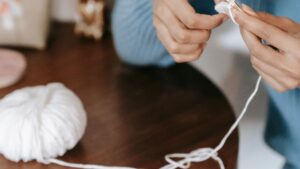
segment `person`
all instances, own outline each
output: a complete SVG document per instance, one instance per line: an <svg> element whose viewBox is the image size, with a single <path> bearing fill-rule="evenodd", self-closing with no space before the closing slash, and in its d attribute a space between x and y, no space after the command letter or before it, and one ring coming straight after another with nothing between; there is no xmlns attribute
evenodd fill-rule
<svg viewBox="0 0 300 169"><path fill-rule="evenodd" d="M233 13L236 21L240 26L241 33L250 52L252 65L268 84L267 89L270 96L269 112L265 137L268 144L287 159L283 169L300 169L300 127L300 91L299 87L300 83L300 25L296 22L300 22L300 17L299 13L300 5L300 1L296 0L248 0L243 2L259 10L263 10L268 13L258 12L254 12L251 8L244 5L243 7L244 13L233 9ZM201 55L211 34L212 30L222 24L228 18L223 14L216 14L213 10L214 2L211 0L140 0L116 0L112 20L112 27L115 46L120 58L125 62L130 64L142 66L153 65L161 67L165 67L173 64L176 62L188 62L198 59ZM263 39L268 45L262 44Z"/></svg>

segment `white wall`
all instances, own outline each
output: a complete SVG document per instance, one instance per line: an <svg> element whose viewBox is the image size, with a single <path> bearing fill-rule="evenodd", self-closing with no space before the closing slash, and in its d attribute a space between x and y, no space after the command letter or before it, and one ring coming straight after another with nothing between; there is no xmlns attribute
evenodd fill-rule
<svg viewBox="0 0 300 169"><path fill-rule="evenodd" d="M50 0L51 2L51 12L52 18L59 21L63 21L67 22L74 21L76 16L77 8L77 6L78 0Z"/></svg>
<svg viewBox="0 0 300 169"><path fill-rule="evenodd" d="M75 21L77 16L78 16L78 1L80 0L50 0L51 4L51 14L53 19L58 21L69 22L73 22ZM114 2L114 0L105 0L105 3L108 8L111 8Z"/></svg>

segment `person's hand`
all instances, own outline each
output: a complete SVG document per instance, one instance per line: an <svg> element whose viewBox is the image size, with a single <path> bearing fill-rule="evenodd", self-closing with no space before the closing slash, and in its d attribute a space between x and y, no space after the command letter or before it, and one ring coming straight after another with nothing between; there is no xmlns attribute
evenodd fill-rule
<svg viewBox="0 0 300 169"><path fill-rule="evenodd" d="M233 9L236 22L240 25L241 33L248 48L251 54L251 61L253 66L262 77L274 88L278 91L282 92L293 89L298 88L300 84L300 25L289 19L284 17L278 17L263 13L256 13L250 8L244 5L243 9L245 13ZM261 40L265 41L270 45L264 45Z"/></svg>
<svg viewBox="0 0 300 169"><path fill-rule="evenodd" d="M227 17L223 14L213 15L213 16L201 14L197 14L193 7L189 4L188 0L154 0L153 9L153 22L155 27L157 31L157 35L160 40L176 62L186 62L195 60L200 57L207 42L211 34L211 30L221 24Z"/></svg>

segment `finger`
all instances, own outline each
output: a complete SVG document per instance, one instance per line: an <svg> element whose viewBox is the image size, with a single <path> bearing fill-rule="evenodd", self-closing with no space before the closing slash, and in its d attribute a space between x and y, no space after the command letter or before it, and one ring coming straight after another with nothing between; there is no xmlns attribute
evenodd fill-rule
<svg viewBox="0 0 300 169"><path fill-rule="evenodd" d="M295 71L295 63L296 61L292 58L285 56L280 52L275 51L274 49L268 46L262 45L258 38L254 35L251 33L243 29L241 29L241 33L244 40L246 44L250 51L251 55L256 57L259 60L263 62L267 65L271 66L279 71L284 73L284 77L288 76L291 79L297 79L299 78L299 74Z"/></svg>
<svg viewBox="0 0 300 169"><path fill-rule="evenodd" d="M284 17L280 17L276 16L263 12L258 12L257 14L259 18L263 21L267 23L275 26L286 32L293 34L298 33L300 28L300 25L295 22L292 20L288 18Z"/></svg>
<svg viewBox="0 0 300 169"><path fill-rule="evenodd" d="M292 20L286 17L275 16L268 13L262 12L256 12L252 10L249 6L243 4L242 7L245 12L250 15L256 17L266 23L273 25L282 30L288 33L293 35L294 34L299 33L300 25Z"/></svg>
<svg viewBox="0 0 300 169"><path fill-rule="evenodd" d="M223 20L226 19L226 15L223 14L211 15L198 14L194 9L189 3L187 0L164 0L164 1L175 15L187 28L194 29L212 29L218 26L223 23Z"/></svg>
<svg viewBox="0 0 300 169"><path fill-rule="evenodd" d="M242 4L242 10L248 14L248 15L256 17L259 16L257 14L252 8L245 4Z"/></svg>
<svg viewBox="0 0 300 169"><path fill-rule="evenodd" d="M284 56L278 52L271 48L262 44L260 40L252 33L242 28L241 29L241 33L244 40L249 50L251 55L257 57L257 59L258 59L266 63L275 67L281 67L284 59Z"/></svg>
<svg viewBox="0 0 300 169"><path fill-rule="evenodd" d="M257 17L250 16L233 8L232 10L236 21L242 28L247 30L247 31L251 32L262 39L265 40L272 45L279 49L283 50L284 51L291 50L295 47L294 46L290 44L297 44L295 39L290 36L285 32L276 27L266 23L256 18ZM286 42L290 42L291 43L286 43Z"/></svg>
<svg viewBox="0 0 300 169"><path fill-rule="evenodd" d="M265 63L259 60L254 56L251 56L251 60L253 67L255 67L258 71L262 72L266 75L267 75L279 84L286 89L294 89L299 86L298 81L298 80L290 76L284 72Z"/></svg>
<svg viewBox="0 0 300 169"><path fill-rule="evenodd" d="M257 64L253 57L254 56L251 56L251 60L252 66L262 77L267 83L275 89L280 92L282 92L288 89L285 87L279 82L271 76L264 70L266 69L261 69L261 65L260 67L259 64Z"/></svg>
<svg viewBox="0 0 300 169"><path fill-rule="evenodd" d="M168 30L162 22L156 17L154 17L153 20L154 24L158 31L157 32L158 37L159 39L164 45L166 47L170 54L179 54L190 53L198 49L201 46L198 44L180 44L173 40Z"/></svg>
<svg viewBox="0 0 300 169"><path fill-rule="evenodd" d="M269 85L279 92L283 92L287 90L285 87L284 87L279 83L271 77L267 75L266 74L255 67L254 68L262 77Z"/></svg>
<svg viewBox="0 0 300 169"><path fill-rule="evenodd" d="M201 47L197 50L191 53L187 54L176 54L174 55L174 59L177 63L181 63L194 61L198 59L202 54L204 50L204 46Z"/></svg>
<svg viewBox="0 0 300 169"><path fill-rule="evenodd" d="M156 15L164 24L167 28L173 38L176 42L184 44L189 43L198 43L196 44L205 43L209 39L211 32L212 31L204 30L190 30L185 27L175 16L168 8L165 8L163 13L161 13L158 15Z"/></svg>

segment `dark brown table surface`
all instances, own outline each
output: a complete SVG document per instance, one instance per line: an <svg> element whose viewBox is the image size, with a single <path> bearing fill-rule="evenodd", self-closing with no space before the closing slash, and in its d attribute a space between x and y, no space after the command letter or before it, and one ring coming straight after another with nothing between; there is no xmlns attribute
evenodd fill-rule
<svg viewBox="0 0 300 169"><path fill-rule="evenodd" d="M48 49L43 51L21 50L26 54L28 61L28 68L23 79L17 84L11 87L0 90L1 97L18 88L43 84L51 82L62 82L79 96L84 104L88 115L88 124L86 132L83 138L75 148L64 155L62 159L71 162L124 166L129 166L152 169L158 168L166 164L163 155L178 152L187 153L195 149L203 147L213 147L217 145L235 119L233 111L226 99L219 89L202 74L187 64L181 64L165 69L161 69L148 67L140 68L129 66L121 63L116 56L110 35L106 35L101 42L83 40L74 36L71 25L54 24L50 38ZM238 148L238 136L236 131L219 154L225 163L227 169L234 169L236 165ZM53 165L46 166L35 162L14 164L0 156L0 169L37 169L41 168L52 169L60 169L65 168ZM192 168L217 169L218 165L212 160L203 163L193 165Z"/></svg>

